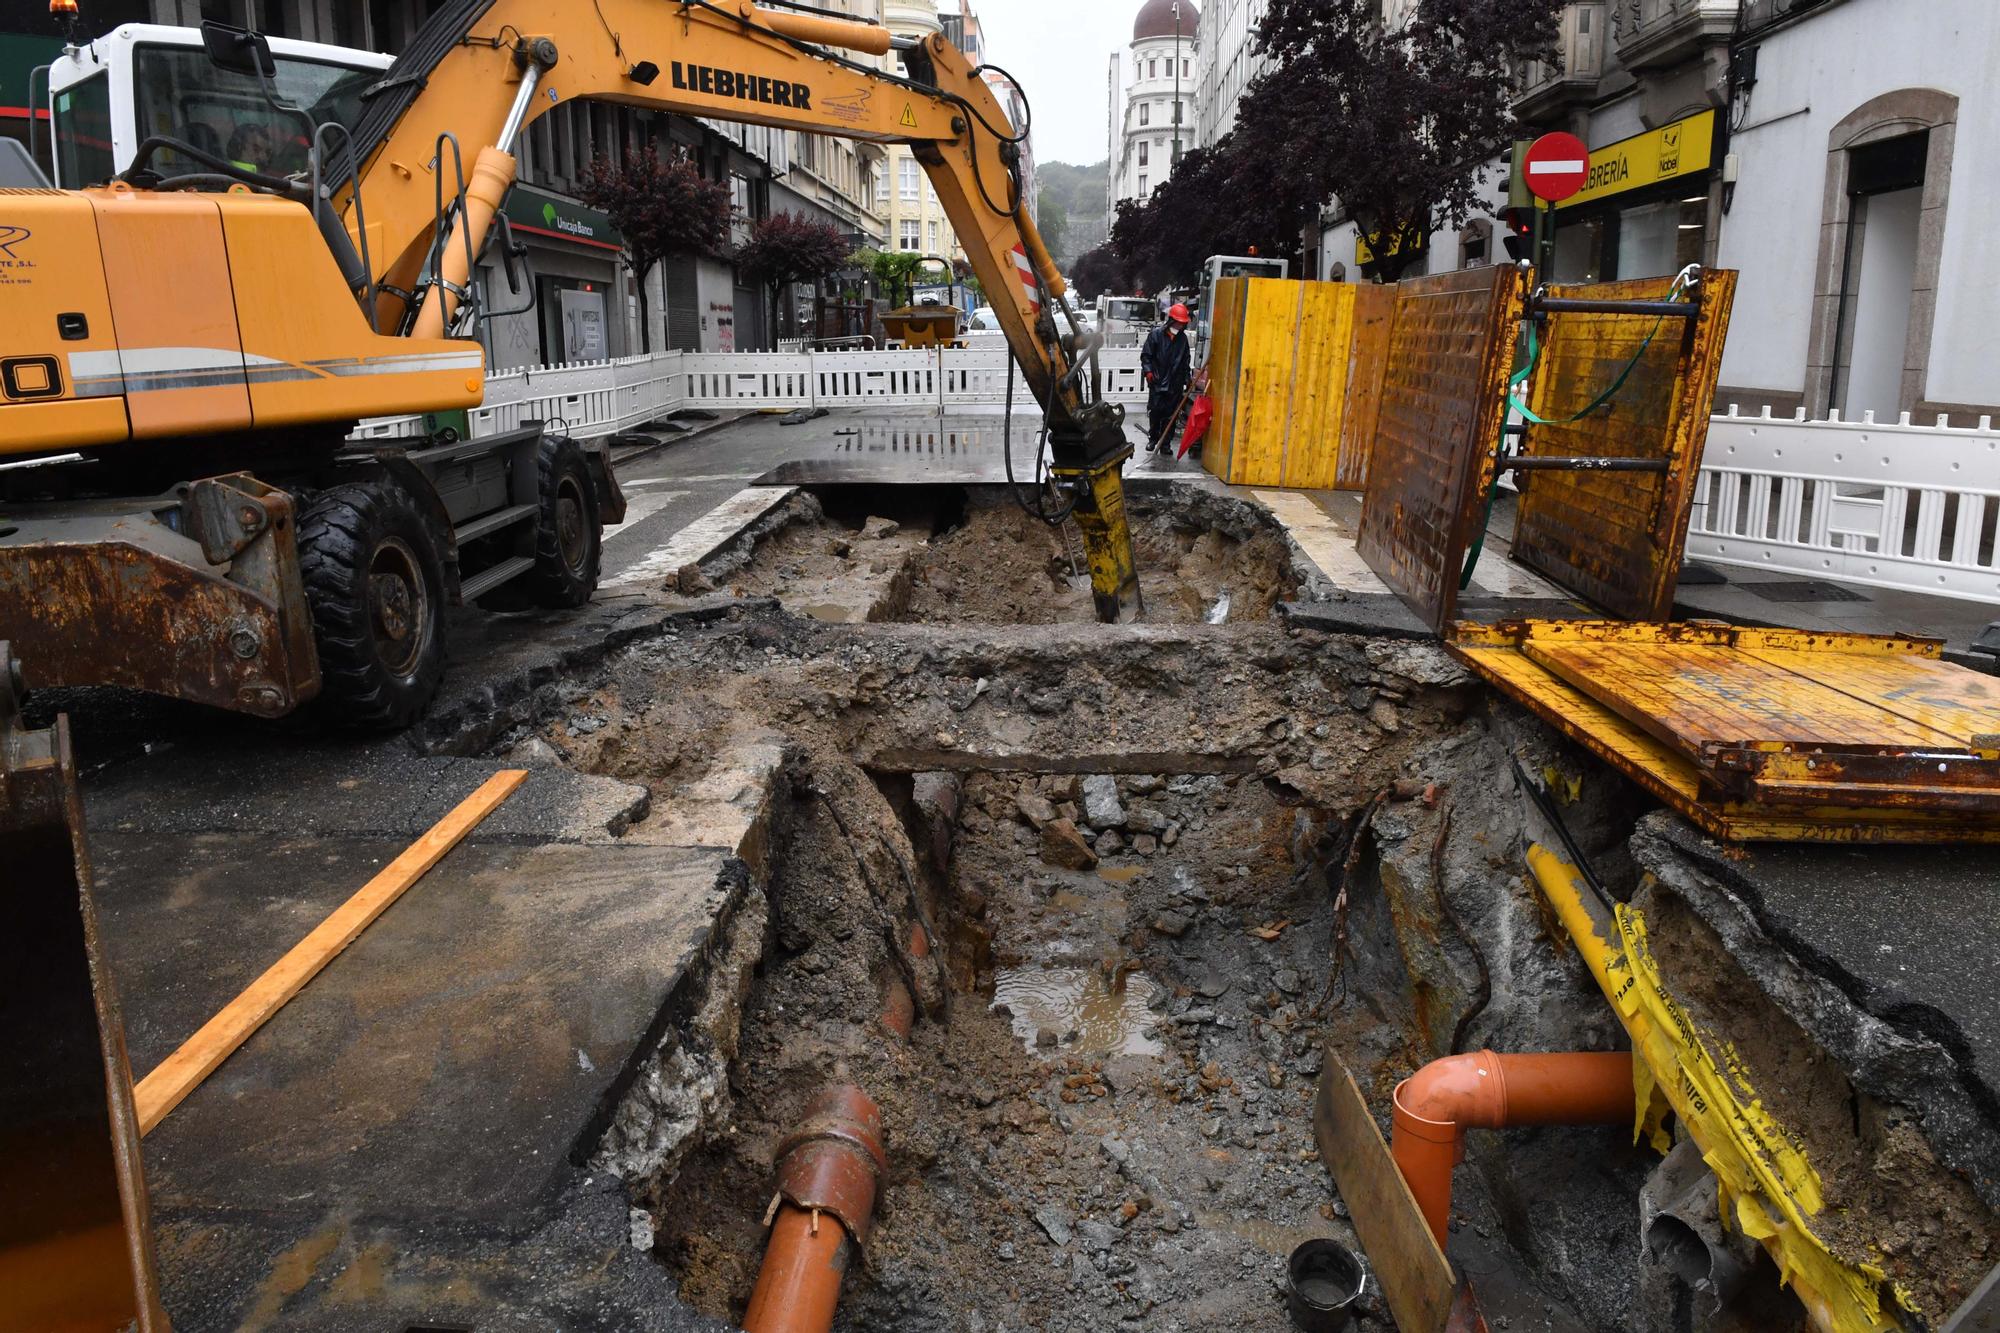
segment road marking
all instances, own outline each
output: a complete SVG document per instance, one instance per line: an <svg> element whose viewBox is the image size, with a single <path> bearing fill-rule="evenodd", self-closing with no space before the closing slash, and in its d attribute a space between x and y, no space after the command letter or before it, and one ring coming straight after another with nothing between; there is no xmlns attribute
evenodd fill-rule
<svg viewBox="0 0 2000 1333"><path fill-rule="evenodd" d="M755 471L737 472L722 474L682 475L654 478L643 478L634 480L620 479L621 487L628 489L662 485L686 485L692 483L712 483L733 482L741 485L752 481L768 468Z"/></svg>
<svg viewBox="0 0 2000 1333"><path fill-rule="evenodd" d="M648 491L628 499L625 518L621 523L603 528L602 539L607 542L620 535L657 513L673 501L689 494L686 490Z"/></svg>
<svg viewBox="0 0 2000 1333"><path fill-rule="evenodd" d="M601 586L607 589L643 584L659 585L687 564L699 562L798 491L796 487L752 487L741 490L671 536L666 542L627 567L604 579Z"/></svg>

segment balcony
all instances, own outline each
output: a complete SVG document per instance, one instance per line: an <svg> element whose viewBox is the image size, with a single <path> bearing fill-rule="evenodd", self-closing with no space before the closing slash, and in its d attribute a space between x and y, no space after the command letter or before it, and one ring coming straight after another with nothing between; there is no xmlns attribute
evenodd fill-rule
<svg viewBox="0 0 2000 1333"><path fill-rule="evenodd" d="M1620 61L1629 69L1637 71L1679 64L1698 55L1704 47L1727 40L1733 32L1740 5L1739 0L1618 0L1614 19Z"/></svg>
<svg viewBox="0 0 2000 1333"><path fill-rule="evenodd" d="M1605 71L1607 7L1601 0L1567 5L1561 17L1554 62L1531 61L1521 68L1514 108L1526 120L1535 121L1556 115L1569 106L1590 101Z"/></svg>

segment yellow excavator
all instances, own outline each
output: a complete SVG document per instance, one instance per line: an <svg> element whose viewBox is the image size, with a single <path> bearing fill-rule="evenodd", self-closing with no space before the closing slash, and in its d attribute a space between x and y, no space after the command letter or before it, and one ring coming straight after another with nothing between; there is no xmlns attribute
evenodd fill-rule
<svg viewBox="0 0 2000 1333"><path fill-rule="evenodd" d="M490 246L511 249L493 225L517 173L512 148L535 117L582 99L914 146L995 309L1029 393L1044 412L1055 492L1032 503L1051 522L1073 516L1084 532L1099 618L1116 622L1140 610L1119 472L1129 452L1119 409L1100 395L1093 336L1073 318L1062 281L1020 197L1020 140L982 74L942 37L915 39L786 0L444 0L395 63L363 87L303 109L280 96L270 44L262 35L210 22L201 29L208 62L250 81L311 147L303 170L281 175L169 132L144 138L124 168L77 189L8 191L0 201L0 285L9 315L0 334L0 624L32 686L116 684L270 717L321 696L350 722L399 727L422 712L443 673L445 606L499 594L562 607L587 602L596 584L602 524L623 514L607 453L534 424L498 438L350 442L357 419L476 407L485 382L474 271ZM900 74L867 63L894 53Z"/></svg>

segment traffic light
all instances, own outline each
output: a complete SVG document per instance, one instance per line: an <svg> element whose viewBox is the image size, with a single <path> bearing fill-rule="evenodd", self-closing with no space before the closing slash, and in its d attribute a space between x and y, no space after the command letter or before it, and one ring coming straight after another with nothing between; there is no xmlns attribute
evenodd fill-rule
<svg viewBox="0 0 2000 1333"><path fill-rule="evenodd" d="M1509 206L1500 211L1499 218L1504 230L1504 244L1510 259L1517 262L1524 259L1533 260L1534 209L1530 206Z"/></svg>

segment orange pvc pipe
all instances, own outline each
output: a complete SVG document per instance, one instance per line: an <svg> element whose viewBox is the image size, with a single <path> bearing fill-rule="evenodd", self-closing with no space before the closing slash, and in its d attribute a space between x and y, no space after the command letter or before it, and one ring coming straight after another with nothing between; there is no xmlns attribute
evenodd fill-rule
<svg viewBox="0 0 2000 1333"><path fill-rule="evenodd" d="M776 1173L780 1203L743 1325L747 1333L827 1333L832 1325L843 1278L855 1248L866 1239L872 1220L880 1174L886 1168L879 1109L857 1086L839 1085L823 1090L808 1106L804 1122L780 1147Z"/></svg>
<svg viewBox="0 0 2000 1333"><path fill-rule="evenodd" d="M1502 1055L1485 1050L1435 1060L1396 1087L1393 1099L1392 1155L1440 1246L1447 1240L1454 1166L1462 1159L1464 1129L1554 1124L1632 1124L1636 1112L1631 1052Z"/></svg>
<svg viewBox="0 0 2000 1333"><path fill-rule="evenodd" d="M831 1215L784 1203L773 1226L764 1261L744 1319L745 1333L824 1333L832 1327L843 1278L853 1252L844 1226Z"/></svg>

